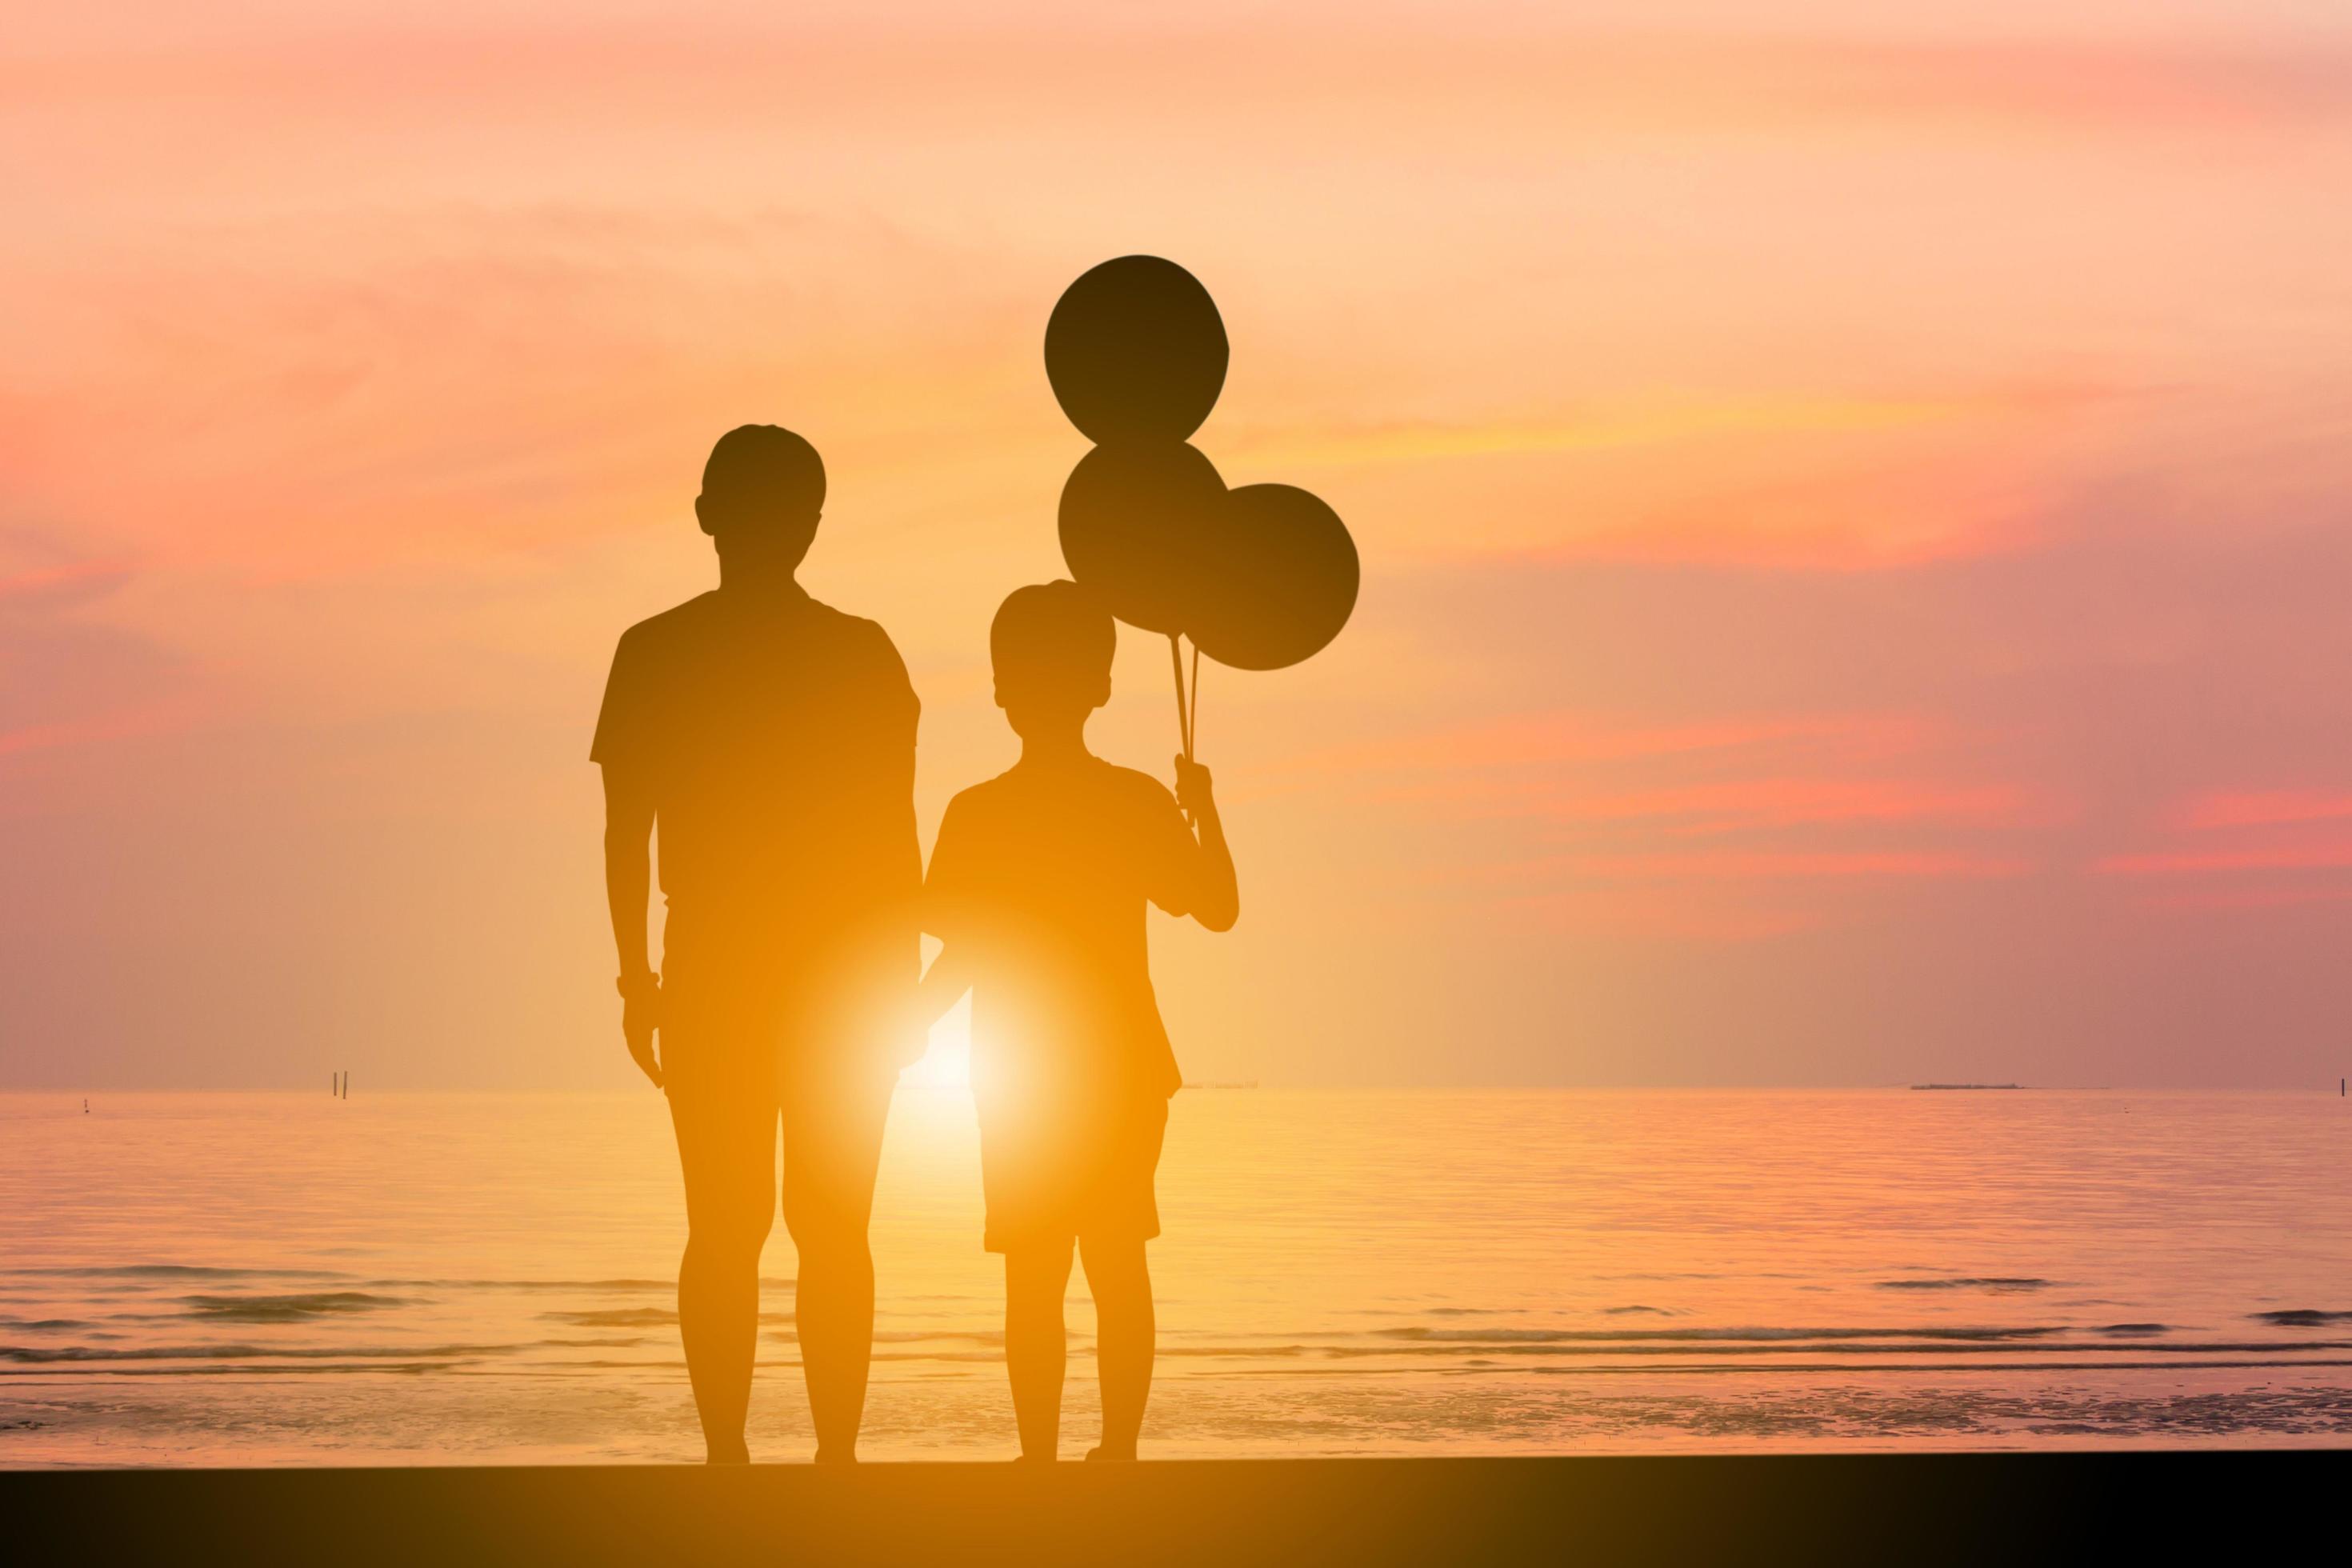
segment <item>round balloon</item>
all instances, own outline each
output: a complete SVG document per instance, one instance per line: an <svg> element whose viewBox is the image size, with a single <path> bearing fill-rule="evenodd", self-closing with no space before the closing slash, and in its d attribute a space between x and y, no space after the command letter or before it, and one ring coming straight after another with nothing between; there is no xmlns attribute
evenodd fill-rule
<svg viewBox="0 0 2352 1568"><path fill-rule="evenodd" d="M1360 559L1345 524L1327 504L1307 491L1286 485L1260 484L1230 490L1207 538L1201 603L1185 626L1202 654L1229 667L1259 671L1299 663L1327 646L1346 624L1354 605L1360 586Z"/></svg>
<svg viewBox="0 0 2352 1568"><path fill-rule="evenodd" d="M1082 274L1062 295L1048 321L1044 346L1047 374L1057 400L1075 426L1097 443L1147 440L1181 443L1199 428L1214 405L1225 376L1230 351L1223 325L1210 294L1188 270L1161 258L1137 255L1108 260Z"/></svg>
<svg viewBox="0 0 2352 1568"><path fill-rule="evenodd" d="M1202 595L1202 539L1223 511L1224 483L1209 459L1186 443L1157 442L1099 446L1081 459L1066 483L1059 508L1059 537L1071 577L1101 595L1117 617L1142 629L1164 634L1185 631Z"/></svg>

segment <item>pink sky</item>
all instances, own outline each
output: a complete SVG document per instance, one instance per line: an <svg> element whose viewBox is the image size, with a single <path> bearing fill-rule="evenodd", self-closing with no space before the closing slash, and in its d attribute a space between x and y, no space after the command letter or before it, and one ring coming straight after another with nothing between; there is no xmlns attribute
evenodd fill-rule
<svg viewBox="0 0 2352 1568"><path fill-rule="evenodd" d="M37 14L0 45L0 1085L269 1084L621 1085L586 736L616 632L713 580L688 505L709 441L746 419L790 424L826 453L834 494L806 581L896 634L924 700L921 818L1013 753L984 679L986 620L1011 586L1059 573L1053 501L1084 444L1051 403L1038 343L1059 288L1105 256L1150 249L1191 266L1225 310L1234 370L1200 443L1232 480L1308 484L1350 521L1367 565L1357 620L1318 660L1272 676L1208 671L1202 721L1244 868L1245 917L1230 938L1154 926L1165 1010L1191 1072L1287 1082L2034 1082L2315 1086L2352 1067L2352 15L2335 4L1737 5L1257 7L991 9L985 23L926 7L239 5ZM1129 633L1099 749L1162 773L1174 737L1163 654Z"/></svg>

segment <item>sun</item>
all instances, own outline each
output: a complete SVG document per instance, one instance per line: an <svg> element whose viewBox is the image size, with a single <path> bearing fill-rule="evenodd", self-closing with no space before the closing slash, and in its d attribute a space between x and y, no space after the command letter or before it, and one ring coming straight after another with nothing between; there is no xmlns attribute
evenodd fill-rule
<svg viewBox="0 0 2352 1568"><path fill-rule="evenodd" d="M971 998L968 994L938 1020L930 1031L926 1055L901 1073L901 1085L967 1088L970 1083L971 1034Z"/></svg>

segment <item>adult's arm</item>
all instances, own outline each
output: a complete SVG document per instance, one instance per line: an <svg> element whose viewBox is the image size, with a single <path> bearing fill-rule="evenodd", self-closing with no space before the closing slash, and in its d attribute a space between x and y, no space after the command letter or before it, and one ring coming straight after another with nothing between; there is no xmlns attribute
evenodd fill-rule
<svg viewBox="0 0 2352 1568"><path fill-rule="evenodd" d="M649 844L656 814L654 795L646 781L622 763L609 763L603 767L605 805L604 855L608 909L618 957L624 1003L623 1029L629 1055L657 1088L664 1081L653 1045L658 1019L658 990L647 952L647 907L650 889Z"/></svg>

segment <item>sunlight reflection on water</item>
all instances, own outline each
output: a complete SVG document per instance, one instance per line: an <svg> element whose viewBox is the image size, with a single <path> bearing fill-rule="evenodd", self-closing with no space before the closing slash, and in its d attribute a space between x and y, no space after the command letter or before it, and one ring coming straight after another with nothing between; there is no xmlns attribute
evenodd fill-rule
<svg viewBox="0 0 2352 1568"><path fill-rule="evenodd" d="M2347 1440L2352 1410L2352 1117L2334 1097L2084 1092L1231 1091L1179 1096L1160 1183L1166 1235L1153 1250L1163 1350L1148 1440L1160 1455ZM685 1459L699 1452L671 1310L682 1204L659 1097L386 1095L332 1101L324 1094L103 1096L0 1098L0 1464ZM900 1091L876 1208L881 1317L867 1448L871 1456L1009 1457L995 1260L981 1252L976 1141L963 1091L932 1084ZM769 1458L807 1449L791 1311L792 1248L780 1226L771 1244L754 1444ZM1075 1299L1071 1445L1091 1442L1088 1310Z"/></svg>

